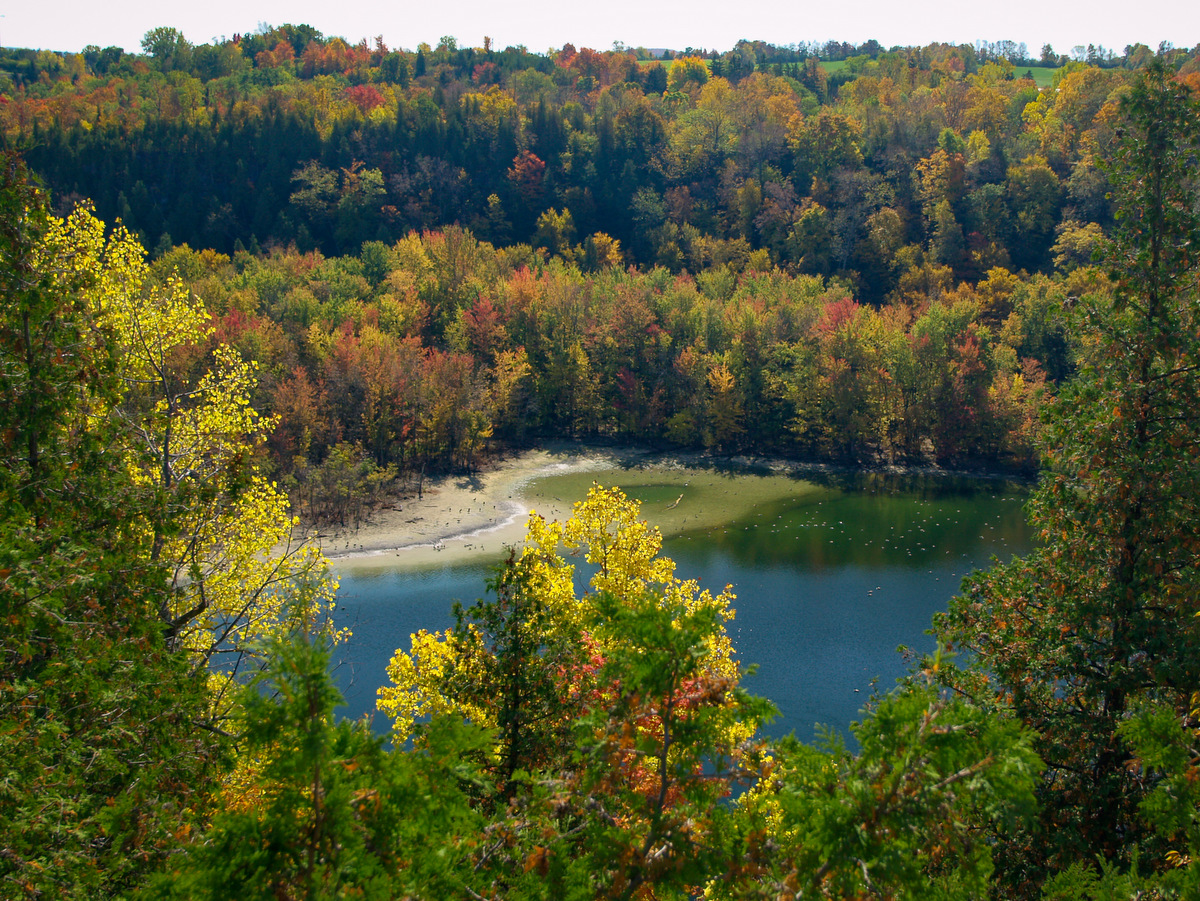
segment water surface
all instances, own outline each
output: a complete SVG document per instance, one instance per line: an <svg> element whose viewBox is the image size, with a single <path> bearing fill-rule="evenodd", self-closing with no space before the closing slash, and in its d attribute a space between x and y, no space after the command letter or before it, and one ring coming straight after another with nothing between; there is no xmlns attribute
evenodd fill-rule
<svg viewBox="0 0 1200 901"><path fill-rule="evenodd" d="M741 662L758 666L746 688L773 701L782 714L766 731L812 739L817 723L845 732L876 686L886 691L907 669L898 648L902 644L918 654L934 650L934 640L927 634L933 613L944 609L968 572L1030 549L1030 534L1023 517L1024 491L1002 482L944 477L908 477L879 474L796 478L777 474L687 470L630 469L603 473L600 480L642 501L644 518L668 532L663 552L675 560L680 578L695 578L715 592L730 583L735 588L737 616L728 626ZM377 687L386 681L385 665L397 647L407 648L412 631L444 629L452 623L451 606L456 599L468 605L485 594L485 583L497 560L420 570L341 573L338 622L353 627L355 637L341 650L337 677L347 700L346 716L372 711ZM582 497L596 474L547 477L529 488L530 497ZM387 727L377 715L376 728Z"/></svg>

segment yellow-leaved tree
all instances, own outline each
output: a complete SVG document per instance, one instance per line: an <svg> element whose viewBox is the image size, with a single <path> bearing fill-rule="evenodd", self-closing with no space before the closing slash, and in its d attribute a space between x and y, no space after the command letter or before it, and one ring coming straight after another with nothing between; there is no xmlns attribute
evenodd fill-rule
<svg viewBox="0 0 1200 901"><path fill-rule="evenodd" d="M95 272L88 291L99 320L117 337L115 352L125 391L117 409L94 408L94 416L117 416L122 422L123 456L135 482L153 490L157 499L153 518L143 524L151 535L152 562L165 566L171 587L159 612L172 646L192 656L197 671L208 667L217 716L227 710L226 695L232 681L247 664L257 644L298 618L314 628L326 627L337 587L318 548L291 540L295 524L286 497L258 468L257 453L275 422L258 414L249 401L257 367L229 346L219 345L206 360L203 351L212 333L209 313L180 280L172 278L160 285L151 277L143 247L121 226L106 238L103 223L82 206L64 219L51 218L42 251L46 258L70 262L63 270Z"/></svg>
<svg viewBox="0 0 1200 901"><path fill-rule="evenodd" d="M576 643L593 667L603 660L620 637L601 638L594 627L598 599L605 596L632 601L649 593L660 596L662 606L713 613L720 625L707 640L705 667L711 674L731 678L739 672L731 643L722 624L733 617L731 585L716 595L701 589L697 581L677 578L674 561L661 555L662 534L639 517L640 503L627 498L619 489L596 486L562 524L531 512L523 550L509 564L514 573L493 583L501 594L519 581L522 593L536 602L536 614L529 618L527 642L556 644L566 639ZM379 688L378 708L392 718L394 735L402 741L412 735L416 724L424 717L453 713L486 727L497 727L497 708L492 697L471 692L459 697L451 684L483 676L478 624L469 623L460 629L433 633L423 630L411 635L411 650L397 650L387 669L391 685ZM597 569L589 581L590 591L576 592L574 566L563 553L582 556Z"/></svg>
<svg viewBox="0 0 1200 901"><path fill-rule="evenodd" d="M411 651L397 651L388 669L392 684L380 689L378 707L393 718L395 738L424 737L422 716L462 718L491 731L478 806L498 817L494 841L482 843L474 868L506 881L534 880L545 897L568 897L572 885L588 884L589 898L674 897L697 891L708 873L728 869L729 824L720 802L734 783L752 783L763 766L763 746L753 738L759 724L774 708L739 689L740 670L724 626L733 614L729 587L716 595L676 576L674 562L661 555L661 533L639 519L639 505L617 490L595 486L563 524L531 515L524 549L513 553L491 585L497 599L456 611L457 626L443 633L413 635ZM595 571L584 590L577 590L571 554L581 554Z"/></svg>

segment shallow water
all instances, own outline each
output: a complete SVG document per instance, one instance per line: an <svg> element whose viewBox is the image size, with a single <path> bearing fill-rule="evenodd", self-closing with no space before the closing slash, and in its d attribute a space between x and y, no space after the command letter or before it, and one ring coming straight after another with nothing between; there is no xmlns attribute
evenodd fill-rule
<svg viewBox="0 0 1200 901"><path fill-rule="evenodd" d="M782 714L766 730L775 736L792 731L809 741L818 723L845 732L871 694L873 684L886 691L905 670L900 644L922 654L935 648L928 631L933 613L943 609L969 571L1029 550L1031 534L1023 519L1024 491L998 481L880 475L806 477L687 469L631 469L602 473L601 484L618 486L643 503L642 515L666 533L663 552L677 561L677 574L718 592L728 582L738 595L736 617L728 626L741 662L759 668L745 683L748 690L771 699ZM398 645L407 649L412 631L449 627L453 600L469 604L483 595L494 561L421 570L341 573L338 622L354 629L354 638L336 654L343 659L336 675L348 702L342 713L356 717L373 709L376 688L386 680L386 663ZM569 499L583 496L596 474L572 474L541 479L526 491L536 510L538 497Z"/></svg>

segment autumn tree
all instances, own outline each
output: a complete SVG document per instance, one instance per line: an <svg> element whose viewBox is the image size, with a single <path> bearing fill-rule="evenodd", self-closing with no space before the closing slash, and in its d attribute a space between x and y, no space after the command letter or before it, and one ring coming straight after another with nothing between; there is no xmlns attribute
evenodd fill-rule
<svg viewBox="0 0 1200 901"><path fill-rule="evenodd" d="M410 652L398 651L388 668L392 685L380 688L379 708L391 716L397 737L423 732L420 717L453 715L493 730L494 746L485 763L495 786L480 799L497 817L497 846L484 848L478 865L504 884L528 884L533 897L574 897L572 886L589 885L590 896L631 897L648 884L697 885L723 864L723 811L713 806L732 781L754 772L757 762L754 731L768 707L750 700L737 687L740 671L723 624L731 615L729 589L716 596L674 575L674 562L659 555L662 536L637 518L639 507L616 490L595 487L564 524L531 517L525 549L511 559L493 584L497 599L458 613L458 626L442 634L416 633ZM593 570L588 592L576 593L573 566L564 559L560 547L583 553Z"/></svg>
<svg viewBox="0 0 1200 901"><path fill-rule="evenodd" d="M5 156L0 179L0 577L0 810L0 893L13 898L103 898L129 894L174 847L177 835L195 826L206 805L207 777L221 756L217 734L202 728L209 702L205 682L165 639L158 610L171 599L168 568L153 555L154 489L139 479L120 450L125 426L114 413L122 393L119 337L93 300L108 275L105 262L66 238L17 159Z"/></svg>
<svg viewBox="0 0 1200 901"><path fill-rule="evenodd" d="M639 505L626 499L619 490L594 487L565 523L548 522L536 515L531 516L524 549L514 562L521 571L496 583L505 596L515 585L536 593L550 611L538 621L543 629L579 638L578 630L598 591L620 596L655 590L692 608L714 607L730 618L728 606L733 596L728 589L715 597L692 580L682 580L674 575L675 562L659 555L663 538L657 530L638 520ZM494 723L494 713L481 706L478 694L458 702L440 689L440 680L448 662L462 657L461 638L452 633L439 634L420 633L413 637L412 653L397 651L388 672L393 684L380 689L380 709L392 717L397 735L407 738L420 716L460 709L469 717L489 726ZM582 552L596 570L589 583L591 591L578 595L573 584L574 566L561 555L560 544L569 551ZM731 676L737 669L728 637L722 632L714 638L710 665L720 672ZM596 652L603 654L606 646L598 643Z"/></svg>
<svg viewBox="0 0 1200 901"><path fill-rule="evenodd" d="M216 346L207 366L201 350L212 331L209 314L186 286L173 276L160 285L151 277L142 247L122 228L106 239L103 224L83 207L65 219L47 218L42 252L46 259L68 259L91 278L80 288L66 267L49 270L47 291L78 294L108 338L121 393L96 401L91 414L120 422L110 449L122 455L129 476L154 502L129 519L146 534L148 563L165 568L171 587L156 609L170 647L187 652L196 673L209 672L216 685L226 685L247 657L248 642L280 625L288 614L293 582L298 575L323 571L325 561L314 547L291 542L294 521L285 495L262 474L254 457L271 423L259 416L249 401L256 368L227 345ZM326 580L307 615L316 621L331 602L335 584ZM207 665L220 659L230 665L210 672Z"/></svg>
<svg viewBox="0 0 1200 901"><path fill-rule="evenodd" d="M709 68L703 60L693 56L673 60L668 76L668 90L685 92L694 91L705 85L709 79Z"/></svg>
<svg viewBox="0 0 1200 901"><path fill-rule="evenodd" d="M987 707L1008 708L1042 735L1037 746L1048 766L1039 828L1002 837L998 853L1002 878L1014 894L1032 897L1047 873L1070 862L1099 856L1122 868L1131 864L1138 845L1142 872L1170 865L1139 813L1157 779L1152 766L1138 761L1123 724L1147 703L1187 722L1200 676L1200 630L1196 616L1200 551L1196 530L1200 492L1200 425L1195 404L1200 391L1200 346L1197 342L1197 144L1200 139L1200 110L1193 92L1174 78L1161 58L1144 73L1123 105L1125 135L1109 168L1119 215L1116 234L1105 257L1114 285L1079 298L1078 322L1086 337L1081 371L1050 407L1043 451L1044 473L1030 510L1045 544L1031 555L974 577L936 626L943 640L971 652L974 665L944 671L945 682Z"/></svg>

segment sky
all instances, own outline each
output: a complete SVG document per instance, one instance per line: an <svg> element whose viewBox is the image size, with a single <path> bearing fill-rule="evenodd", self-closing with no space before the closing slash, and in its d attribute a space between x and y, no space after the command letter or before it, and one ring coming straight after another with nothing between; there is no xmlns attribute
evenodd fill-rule
<svg viewBox="0 0 1200 901"><path fill-rule="evenodd" d="M178 5L136 0L98 3L93 0L50 0L43 2L0 0L0 45L78 52L89 43L140 52L140 37L156 26L175 26L195 45L254 31L262 24L310 24L328 36L341 36L352 42L381 35L389 47L414 49L423 41L435 46L442 36L454 36L460 46L481 46L486 35L496 48L520 44L537 53L570 43L604 50L620 42L630 47L730 49L739 39L762 40L778 45L833 39L857 44L873 37L885 46L1008 40L1026 43L1034 56L1046 42L1059 54L1069 54L1075 45L1097 44L1120 53L1127 44L1143 43L1155 49L1164 40L1183 48L1200 44L1200 3L1190 0L919 0L905 4L894 0L693 0L656 3L636 0L572 3L568 0L428 0L424 2L348 3L308 0L205 0Z"/></svg>

